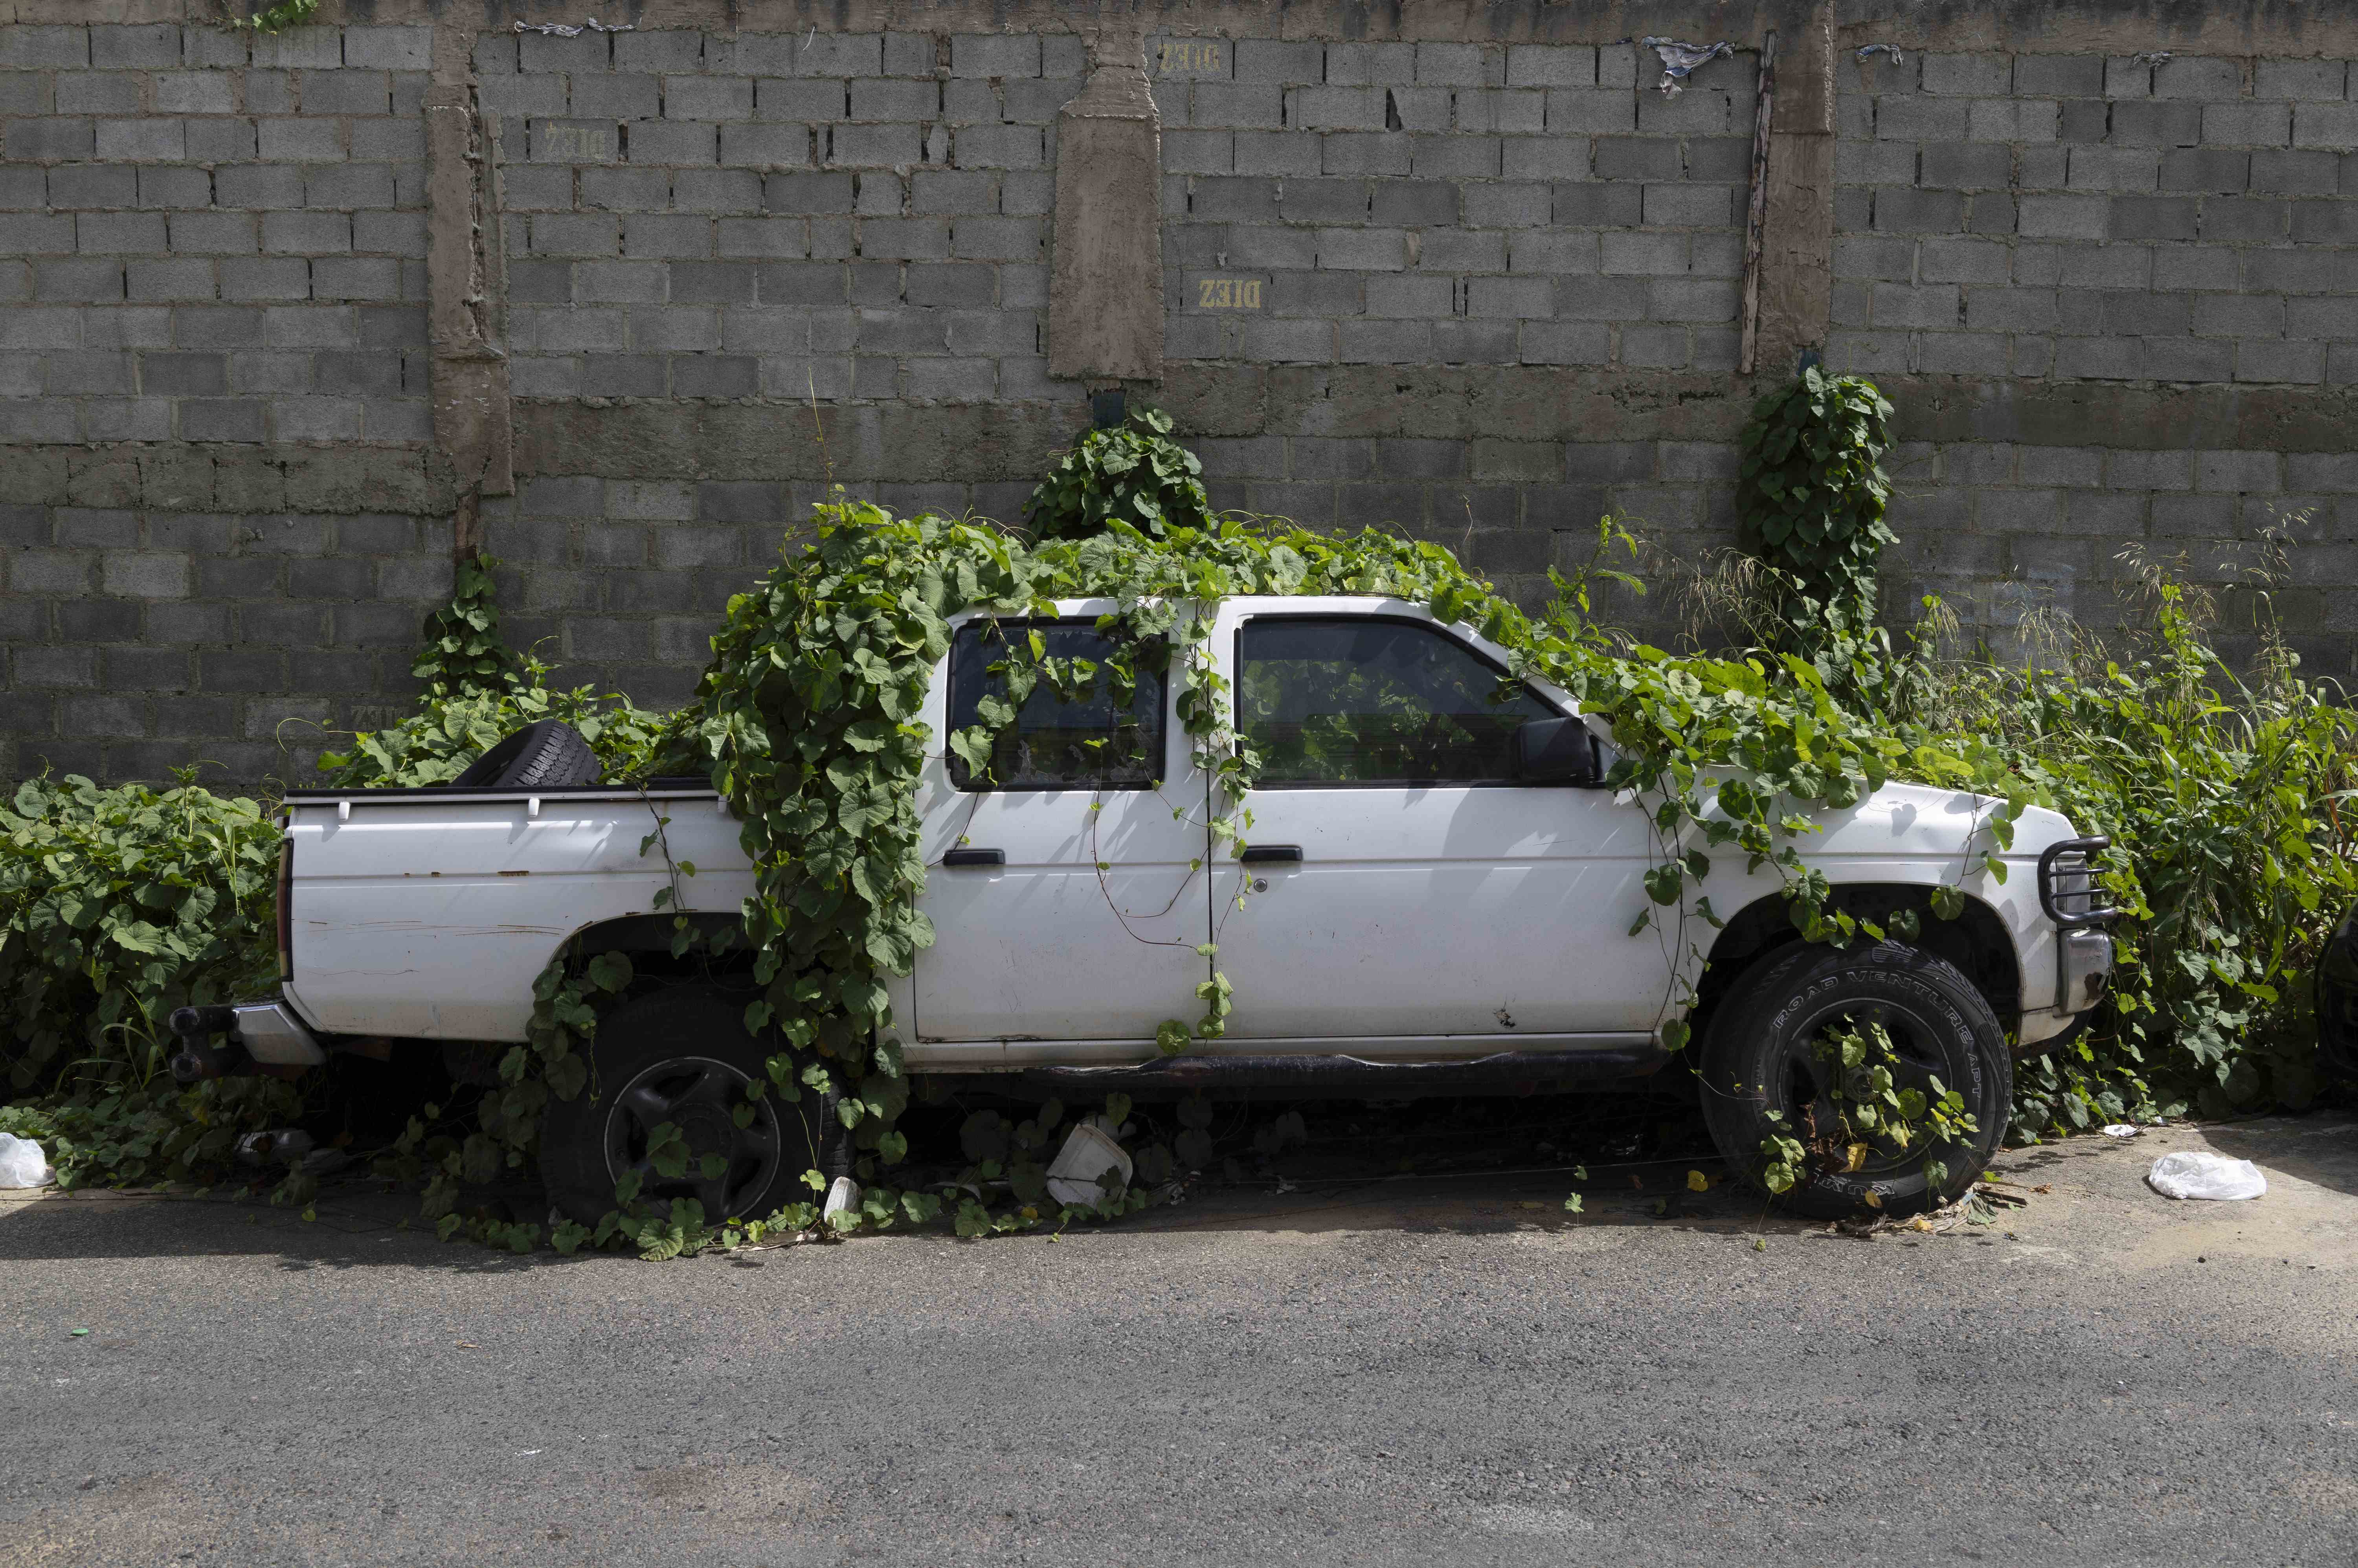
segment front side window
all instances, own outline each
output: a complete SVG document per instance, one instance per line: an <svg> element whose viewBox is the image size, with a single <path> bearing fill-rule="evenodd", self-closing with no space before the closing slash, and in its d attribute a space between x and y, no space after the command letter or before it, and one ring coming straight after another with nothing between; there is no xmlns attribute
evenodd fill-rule
<svg viewBox="0 0 2358 1568"><path fill-rule="evenodd" d="M949 768L955 784L963 790L1149 789L1160 781L1164 748L1164 655L1160 643L1134 648L1126 669L1117 656L1120 645L1087 623L976 621L958 628L950 660L949 722L953 736ZM954 739L979 725L991 732L979 753Z"/></svg>
<svg viewBox="0 0 2358 1568"><path fill-rule="evenodd" d="M1272 618L1249 620L1239 632L1237 703L1239 730L1262 758L1262 785L1483 784L1512 780L1515 730L1526 720L1559 716L1525 686L1437 628L1400 620Z"/></svg>

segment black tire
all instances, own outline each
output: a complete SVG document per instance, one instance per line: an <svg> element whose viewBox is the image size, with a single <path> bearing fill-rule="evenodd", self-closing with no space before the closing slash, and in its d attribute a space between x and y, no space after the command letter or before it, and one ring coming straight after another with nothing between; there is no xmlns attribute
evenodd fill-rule
<svg viewBox="0 0 2358 1568"><path fill-rule="evenodd" d="M812 1196L803 1173L831 1168L833 1117L807 1087L797 1103L785 1103L773 1089L755 1103L752 1125L740 1129L732 1117L750 1082L767 1078L766 1061L788 1047L774 1033L758 1038L744 1031L743 1013L753 994L693 982L630 1000L601 1019L591 1052L595 1068L590 1085L572 1101L551 1098L542 1131L541 1162L551 1202L579 1223L594 1224L615 1206L615 1184L628 1169L642 1172L641 1201L694 1197L708 1220L766 1217L787 1204ZM683 1177L664 1178L647 1162L647 1133L665 1120L680 1128L689 1152ZM700 1167L707 1152L725 1156L720 1174L708 1179Z"/></svg>
<svg viewBox="0 0 2358 1568"><path fill-rule="evenodd" d="M543 719L510 734L481 755L450 783L453 788L548 788L598 784L600 776L600 762L585 740L572 727L559 720Z"/></svg>
<svg viewBox="0 0 2358 1568"><path fill-rule="evenodd" d="M1867 1208L1871 1191L1884 1214L1905 1216L1950 1202L1968 1189L2000 1145L2010 1112L2012 1069L2002 1027L1987 1001L1962 973L1943 959L1898 943L1840 949L1812 944L1769 954L1741 976L1705 1032L1700 1061L1704 1119L1724 1158L1753 1187L1767 1195L1763 1141L1781 1132L1812 1147L1802 1179L1776 1201L1802 1215L1832 1219ZM1976 1130L1950 1142L1918 1137L1908 1149L1871 1137L1863 1168L1848 1172L1831 1140L1834 1111L1827 1091L1840 1081L1839 1070L1818 1059L1815 1044L1824 1029L1845 1022L1884 1024L1897 1054L1895 1085L1927 1091L1931 1076L1961 1095ZM1947 1169L1938 1186L1928 1181L1927 1166L1936 1159Z"/></svg>

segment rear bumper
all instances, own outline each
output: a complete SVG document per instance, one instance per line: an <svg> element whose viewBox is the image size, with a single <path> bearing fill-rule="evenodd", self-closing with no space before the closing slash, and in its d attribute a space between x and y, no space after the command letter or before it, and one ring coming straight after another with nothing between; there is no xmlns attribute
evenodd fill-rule
<svg viewBox="0 0 2358 1568"><path fill-rule="evenodd" d="M180 1047L169 1063L175 1078L183 1083L247 1072L256 1065L315 1066L324 1063L328 1054L309 1030L283 1001L273 1000L200 1008L184 1007L174 1011L169 1023Z"/></svg>

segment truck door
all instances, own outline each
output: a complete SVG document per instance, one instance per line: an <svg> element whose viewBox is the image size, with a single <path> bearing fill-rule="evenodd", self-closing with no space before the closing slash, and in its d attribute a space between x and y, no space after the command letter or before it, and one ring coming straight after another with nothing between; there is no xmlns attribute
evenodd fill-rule
<svg viewBox="0 0 2358 1568"><path fill-rule="evenodd" d="M1464 640L1414 614L1303 612L1260 600L1232 607L1214 638L1231 672L1239 733L1263 758L1249 804L1248 864L1226 857L1217 867L1218 959L1235 987L1231 1038L1392 1043L1353 1054L1441 1057L1579 1044L1551 1036L1650 1032L1665 1000L1672 955L1651 933L1632 939L1627 928L1646 902L1647 826L1639 809L1601 788L1514 781L1514 730L1523 720L1558 716L1559 708Z"/></svg>
<svg viewBox="0 0 2358 1568"><path fill-rule="evenodd" d="M1126 690L1108 661L1115 647L1087 617L1050 622L969 620L956 630L946 669L936 681L932 722L942 747L920 789L928 881L920 906L933 923L936 941L915 960L914 1063L946 1069L1031 1063L1136 1061L1151 1056L1159 1022L1197 1016L1210 913L1203 783L1173 717L1168 659L1136 658L1135 684ZM949 751L949 738L1010 696L1011 652L1016 665L1044 658L1046 673L1015 706L1014 721L998 731L986 765L977 768Z"/></svg>

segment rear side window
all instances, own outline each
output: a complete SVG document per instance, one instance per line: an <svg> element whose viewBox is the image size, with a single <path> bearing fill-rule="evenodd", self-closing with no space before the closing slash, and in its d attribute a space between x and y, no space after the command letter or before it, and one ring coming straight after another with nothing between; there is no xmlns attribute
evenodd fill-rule
<svg viewBox="0 0 2358 1568"><path fill-rule="evenodd" d="M953 746L949 764L953 782L963 790L1143 789L1159 784L1164 752L1164 664L1159 644L1134 651L1130 673L1115 666L1116 643L1087 622L975 621L961 626L954 641L950 666L949 722L953 732L1014 717L997 726L990 742L987 765L979 770Z"/></svg>
<svg viewBox="0 0 2358 1568"><path fill-rule="evenodd" d="M1265 786L1482 784L1512 780L1514 731L1526 720L1557 716L1555 710L1524 686L1452 637L1418 622L1369 619L1257 618L1239 630L1238 708L1239 730L1263 759L1259 783Z"/></svg>

